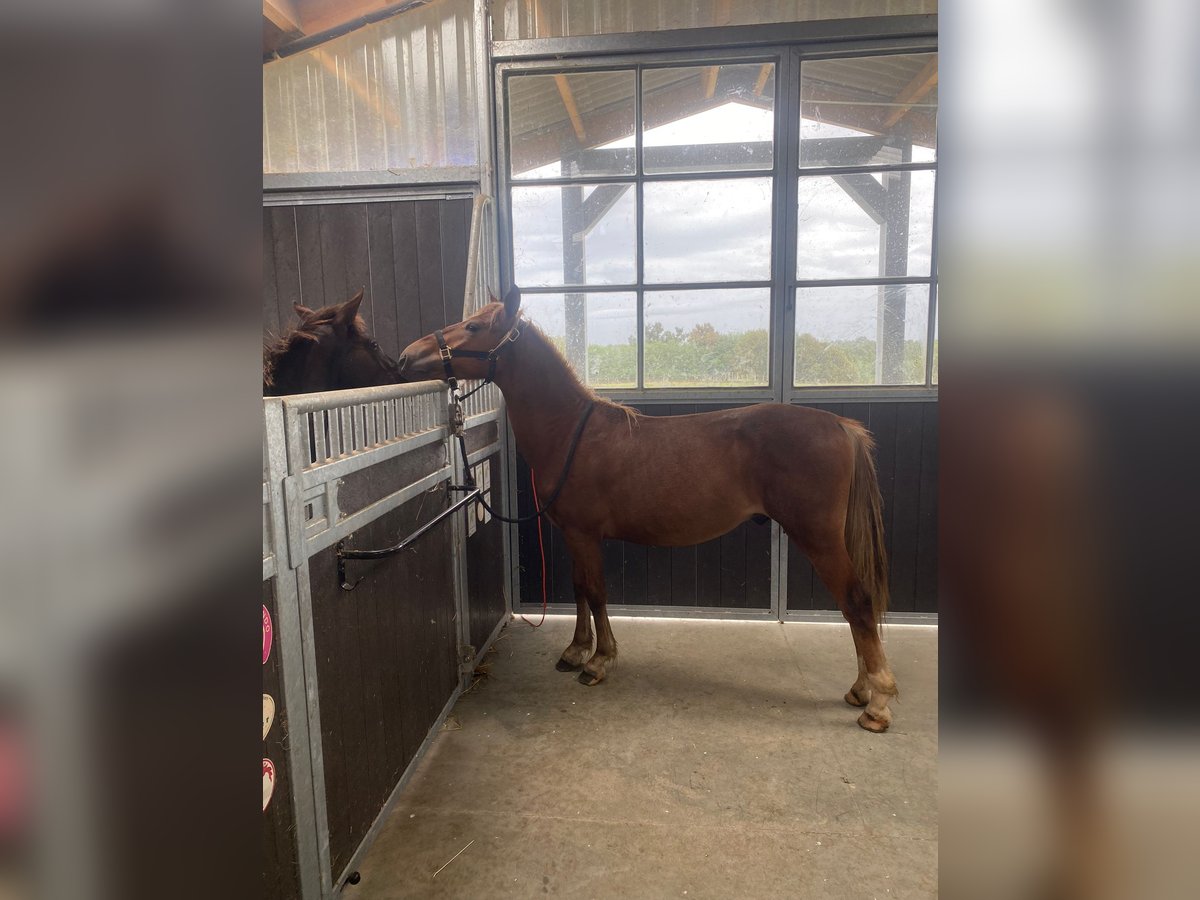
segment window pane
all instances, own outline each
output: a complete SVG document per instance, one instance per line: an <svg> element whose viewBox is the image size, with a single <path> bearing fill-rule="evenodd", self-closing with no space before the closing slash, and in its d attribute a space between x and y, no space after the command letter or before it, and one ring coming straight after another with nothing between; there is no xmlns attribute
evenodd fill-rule
<svg viewBox="0 0 1200 900"><path fill-rule="evenodd" d="M769 279L771 259L771 178L647 183L644 187L644 214L645 282L702 282Z"/></svg>
<svg viewBox="0 0 1200 900"><path fill-rule="evenodd" d="M798 191L798 242L797 275L800 280L892 276L926 276L930 274L934 174L930 171L911 172L857 173L834 176L801 176Z"/></svg>
<svg viewBox="0 0 1200 900"><path fill-rule="evenodd" d="M645 387L765 386L769 378L769 353L770 291L766 288L655 292L645 293Z"/></svg>
<svg viewBox="0 0 1200 900"><path fill-rule="evenodd" d="M797 289L796 296L795 384L799 386L814 385L924 384L929 289L927 285L892 285L884 286L822 287Z"/></svg>
<svg viewBox="0 0 1200 900"><path fill-rule="evenodd" d="M513 76L508 81L508 109L510 144L510 168L514 179L528 179L613 174L633 174L635 170L634 131L634 105L635 75L632 70L568 74Z"/></svg>
<svg viewBox="0 0 1200 900"><path fill-rule="evenodd" d="M936 53L809 61L801 66L801 166L848 166L934 161L936 154L936 116L938 100L938 65Z"/></svg>
<svg viewBox="0 0 1200 900"><path fill-rule="evenodd" d="M636 276L635 251L635 192L632 184L606 184L602 185L513 187L512 192L513 246L516 284L523 286L548 286L572 284L609 284L632 283Z"/></svg>
<svg viewBox="0 0 1200 900"><path fill-rule="evenodd" d="M772 169L773 161L775 65L768 63L643 70L643 151L645 172L696 172Z"/></svg>
<svg viewBox="0 0 1200 900"><path fill-rule="evenodd" d="M596 388L636 388L637 360L636 331L636 295L632 293L570 294L527 294L522 297L522 310L551 340L566 357L579 376L589 385Z"/></svg>

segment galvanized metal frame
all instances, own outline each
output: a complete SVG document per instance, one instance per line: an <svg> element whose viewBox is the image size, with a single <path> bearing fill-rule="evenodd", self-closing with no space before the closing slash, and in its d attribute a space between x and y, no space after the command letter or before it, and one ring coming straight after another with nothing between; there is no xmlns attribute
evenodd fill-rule
<svg viewBox="0 0 1200 900"><path fill-rule="evenodd" d="M781 621L785 623L822 623L847 625L846 620L838 610L792 610ZM893 626L938 626L938 613L922 613L890 611L884 615L882 624L885 628Z"/></svg>
<svg viewBox="0 0 1200 900"><path fill-rule="evenodd" d="M519 185L546 186L571 184L634 183L636 191L636 284L522 287L527 294L560 293L575 287L586 293L635 292L637 300L637 390L600 391L615 399L640 403L817 402L868 401L921 402L937 398L937 387L931 383L937 278L937 181L935 177L934 233L929 275L805 281L797 278L798 198L800 177L887 171L937 171L937 163L904 162L888 165L800 167L800 66L811 60L937 51L937 16L907 16L836 20L821 22L499 42L492 43L497 183L501 245L500 263L502 284L512 283L512 188ZM735 282L722 287L769 287L771 294L769 385L761 388L644 388L644 306L643 185L648 181L723 179L772 176L772 258L770 282ZM748 62L775 62L775 147L772 170L715 173L644 173L642 141L642 73L647 67ZM797 287L925 283L930 292L924 385L796 386L794 372L795 296ZM583 73L619 68L634 69L635 171L631 174L513 180L509 176L508 79L518 74ZM782 622L809 616L807 612L787 610L787 556L791 543L777 523L772 523L771 615ZM514 612L536 612L542 607L520 602L516 527L505 545L509 552ZM637 607L632 615L745 615L747 611ZM509 509L516 509L515 443L510 431L505 437L509 461ZM710 288L712 284L652 285L655 290Z"/></svg>
<svg viewBox="0 0 1200 900"><path fill-rule="evenodd" d="M908 42L937 38L937 15L909 15L849 18L804 22L792 22L556 38L502 41L491 42L492 61L504 62L542 58L567 59L631 53L658 53L674 51L722 50L732 47L750 48L796 44L818 52L834 52L844 56L861 47L877 51L878 47L901 46Z"/></svg>
<svg viewBox="0 0 1200 900"><path fill-rule="evenodd" d="M293 801L303 900L335 896L376 833L388 807L382 812L342 873L331 872L329 838L309 563L311 556L433 486L452 479L457 469L448 426L449 393L442 382L424 382L337 392L264 399L264 518L270 529L270 540L264 543L263 578L275 577L283 686L290 733L289 761L294 781ZM342 477L439 441L446 447L447 464L350 515L339 515L336 490ZM373 404L425 403L424 414L392 419L393 429L352 435L347 455L327 455L314 461L308 438L309 415L317 415L323 428L325 413ZM460 625L460 647L466 621L465 542L460 534L465 519L457 515L454 566L455 603ZM500 420L499 393L481 390L468 412L467 429ZM465 666L458 686L388 802L393 804L461 690L472 666ZM325 501L326 521L305 521L305 506L316 501ZM471 462L501 451L503 440L497 440L469 456ZM508 619L504 616L474 658L479 659ZM396 433L404 423L419 425L414 433Z"/></svg>
<svg viewBox="0 0 1200 900"><path fill-rule="evenodd" d="M328 871L327 832L324 839L325 852L321 853L322 840L320 823L324 815L323 772L319 780L314 778L312 749L313 745L306 680L304 631L299 600L299 571L288 564L288 519L283 487L287 469L287 460L282 401L276 397L264 400L264 494L270 527L270 575L264 558L264 580L274 578L275 613L274 625L278 632L278 648L284 709L288 720L288 759L293 787L292 801L301 897L305 900L321 898Z"/></svg>
<svg viewBox="0 0 1200 900"><path fill-rule="evenodd" d="M263 193L290 191L315 190L333 188L377 188L419 186L444 186L448 185L473 186L478 183L479 166L456 166L452 167L433 167L405 170L382 170L292 173L263 173Z"/></svg>
<svg viewBox="0 0 1200 900"><path fill-rule="evenodd" d="M398 185L394 186L363 189L348 187L333 187L317 190L283 191L263 193L263 208L286 206L290 207L354 203L371 203L422 200L448 200L471 199L476 195L475 185Z"/></svg>
<svg viewBox="0 0 1200 900"><path fill-rule="evenodd" d="M668 617L702 619L763 621L768 622L779 621L769 608L757 609L726 607L608 604L607 609L612 617ZM572 605L560 603L547 604L547 615L575 616L576 608ZM513 612L519 615L539 615L542 609L541 604L520 604Z"/></svg>

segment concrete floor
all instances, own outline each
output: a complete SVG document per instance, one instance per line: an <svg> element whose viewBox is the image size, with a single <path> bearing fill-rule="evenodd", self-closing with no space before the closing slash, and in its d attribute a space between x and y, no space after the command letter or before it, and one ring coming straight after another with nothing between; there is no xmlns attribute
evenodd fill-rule
<svg viewBox="0 0 1200 900"><path fill-rule="evenodd" d="M897 626L885 629L884 641L901 690L891 731L881 736L862 731L842 697L856 674L852 642L845 625L614 619L621 660L603 684L589 689L553 667L571 635L573 619L555 617L536 631L519 622L508 625L491 656L490 675L459 702L360 866L361 884L345 888L343 898L558 896L589 898L927 897L936 895L938 850L937 785L937 630Z"/></svg>

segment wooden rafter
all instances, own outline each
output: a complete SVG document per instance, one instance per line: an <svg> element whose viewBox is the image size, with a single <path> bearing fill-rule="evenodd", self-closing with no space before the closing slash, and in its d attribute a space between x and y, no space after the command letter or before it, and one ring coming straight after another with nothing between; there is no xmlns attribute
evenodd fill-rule
<svg viewBox="0 0 1200 900"><path fill-rule="evenodd" d="M883 132L893 127L908 113L913 105L920 102L938 82L938 60L935 54L917 74L896 96L893 102L898 104L884 121L882 128Z"/></svg>
<svg viewBox="0 0 1200 900"><path fill-rule="evenodd" d="M716 0L713 10L713 26L729 25L731 17L732 0ZM710 66L704 72L704 93L705 99L711 99L715 94L719 71L719 66Z"/></svg>
<svg viewBox="0 0 1200 900"><path fill-rule="evenodd" d="M555 74L554 80L578 142L583 146L586 142L586 132L573 93L566 75L562 74ZM541 0L533 0L532 9L535 36L540 38L542 30L542 24L546 19L545 13L542 7Z"/></svg>
<svg viewBox="0 0 1200 900"><path fill-rule="evenodd" d="M586 144L586 132L574 97L566 75L562 74L555 74L554 79L578 142L582 145Z"/></svg>
<svg viewBox="0 0 1200 900"><path fill-rule="evenodd" d="M753 89L754 96L761 96L770 77L773 65L772 63L764 63L761 67Z"/></svg>
<svg viewBox="0 0 1200 900"><path fill-rule="evenodd" d="M298 32L303 33L304 27L300 13L293 0L263 0L263 16L283 32L288 33Z"/></svg>

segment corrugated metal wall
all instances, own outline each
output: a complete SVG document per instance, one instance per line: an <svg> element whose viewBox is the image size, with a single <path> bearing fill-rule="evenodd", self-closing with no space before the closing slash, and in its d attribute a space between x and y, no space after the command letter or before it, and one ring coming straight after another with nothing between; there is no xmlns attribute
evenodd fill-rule
<svg viewBox="0 0 1200 900"><path fill-rule="evenodd" d="M441 0L351 32L305 52L263 65L263 172L269 174L311 172L358 172L475 165L478 160L477 60L474 53L474 13L472 0Z"/></svg>

